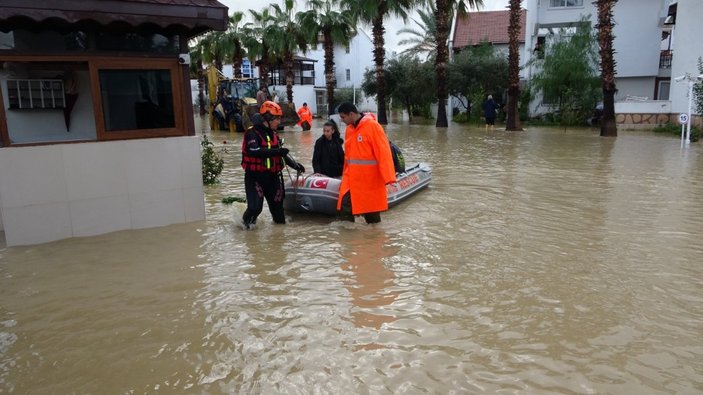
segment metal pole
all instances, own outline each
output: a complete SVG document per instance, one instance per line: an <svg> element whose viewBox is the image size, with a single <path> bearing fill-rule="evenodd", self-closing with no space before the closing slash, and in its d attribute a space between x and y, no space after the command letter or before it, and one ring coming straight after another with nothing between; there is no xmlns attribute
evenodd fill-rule
<svg viewBox="0 0 703 395"><path fill-rule="evenodd" d="M689 77L688 85L689 89L688 95L689 99L688 108L688 117L687 124L686 139L686 143L689 143L690 141L691 120L692 102L693 96L692 98L693 92L693 79Z"/></svg>

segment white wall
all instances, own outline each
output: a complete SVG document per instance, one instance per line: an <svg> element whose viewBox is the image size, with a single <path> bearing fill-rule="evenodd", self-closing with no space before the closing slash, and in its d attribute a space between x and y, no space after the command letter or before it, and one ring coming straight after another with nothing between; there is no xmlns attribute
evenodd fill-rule
<svg viewBox="0 0 703 395"><path fill-rule="evenodd" d="M367 68L374 68L373 53L373 45L372 38L367 34L363 30L359 29L359 33L354 37L350 43L350 52L346 54L346 48L343 46L336 46L334 51L336 71L337 87L342 88L350 88L355 87L360 88L363 81L364 73ZM349 81L346 78L346 69L350 69L351 77ZM389 52L385 55L388 59Z"/></svg>
<svg viewBox="0 0 703 395"><path fill-rule="evenodd" d="M613 33L615 37L613 43L615 50L616 72L618 78L627 77L656 76L659 71L659 64L662 30L659 26L660 13L662 8L662 0L646 0L628 1L624 0L616 3L613 13L615 22ZM595 13L591 19L594 24L598 21ZM652 97L653 92L648 95Z"/></svg>
<svg viewBox="0 0 703 395"><path fill-rule="evenodd" d="M621 114L667 114L671 113L671 101L653 100L645 100L643 101L623 101L615 103L615 112Z"/></svg>
<svg viewBox="0 0 703 395"><path fill-rule="evenodd" d="M661 41L661 32L660 19L666 12L670 0L623 0L616 3L613 13L615 23L614 32L614 43L616 67L616 84L618 92L615 100L623 100L629 96L653 98L655 78L659 75L659 61ZM596 9L591 0L584 0L582 7L564 8L549 8L550 0L527 0L525 5L528 10L526 46L525 51L528 56L533 56L532 50L536 42L537 26L557 26L577 21L584 15L591 15L591 23L595 25L597 21ZM537 71L537 67L530 67L526 70L528 79ZM685 11L691 19L693 15L703 15L700 10ZM700 0L683 0L684 3L696 3L696 7L703 5ZM532 103L535 112L544 111L543 108L534 107L536 103ZM680 1L679 14L682 7Z"/></svg>
<svg viewBox="0 0 703 395"><path fill-rule="evenodd" d="M616 3L613 13L615 22L614 31L614 42L617 77L624 77L657 76L658 70L661 40L661 29L659 25L660 16L664 7L664 0L624 0ZM534 49L537 30L536 25L557 26L579 21L582 16L590 15L590 20L594 27L597 22L597 15L595 7L590 0L584 0L583 7L549 8L549 0L538 2L534 0L528 0L527 7L537 7L536 13L528 8L528 26L526 30L533 37L526 37L526 45L528 49ZM530 51L527 56L532 56Z"/></svg>
<svg viewBox="0 0 703 395"><path fill-rule="evenodd" d="M20 245L41 243L65 238L95 235L120 230L152 227L201 220L205 217L201 169L199 136L164 138L24 147L8 147L0 149L0 206L7 245Z"/></svg>
<svg viewBox="0 0 703 395"><path fill-rule="evenodd" d="M673 32L675 40L672 62L672 78L670 97L672 104L672 109L674 113L688 112L688 85L684 83L678 83L672 80L689 72L694 78L700 74L697 65L698 58L703 56L703 46L700 41L703 36L703 0L679 0L676 22ZM695 103L691 111L695 113Z"/></svg>
<svg viewBox="0 0 703 395"><path fill-rule="evenodd" d="M579 7L568 7L550 8L550 0L540 0L537 5L538 9L537 19L540 24L559 24L576 21L580 20L581 16L586 15L595 15L595 6L593 5L591 0L583 0L583 6ZM528 13L532 10L528 9Z"/></svg>

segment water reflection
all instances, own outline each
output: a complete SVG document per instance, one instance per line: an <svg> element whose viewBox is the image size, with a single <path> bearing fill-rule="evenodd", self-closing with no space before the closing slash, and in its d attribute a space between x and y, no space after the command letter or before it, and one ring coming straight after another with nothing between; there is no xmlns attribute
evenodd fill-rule
<svg viewBox="0 0 703 395"><path fill-rule="evenodd" d="M373 226L289 213L286 226L275 226L265 209L255 231L245 232L234 226L245 205L222 205L222 196L243 195L238 134L215 133L209 138L221 147L229 147L221 184L206 187L206 222L69 240L37 246L0 249L0 393L429 393L631 393L694 394L703 389L702 279L703 163L699 144L682 149L677 140L646 133L623 133L616 139L601 139L595 130L532 129L524 133L489 132L454 125L445 131L426 125L392 124L386 129L404 152L409 163L425 161L433 166L432 186L383 215L383 222ZM287 147L308 168L319 124L309 133L284 131Z"/></svg>
<svg viewBox="0 0 703 395"><path fill-rule="evenodd" d="M352 306L351 316L355 326L372 328L376 330L381 330L383 325L395 321L396 317L384 307L390 306L397 299L399 292L393 290L395 286L395 275L393 271L388 269L384 261L397 253L397 247L387 245L389 239L381 227L373 227L362 232L353 232L342 236L347 238L345 245L346 249L343 258L342 269L350 275L344 279L344 284L350 295ZM360 344L355 347L365 349L382 348L380 344Z"/></svg>

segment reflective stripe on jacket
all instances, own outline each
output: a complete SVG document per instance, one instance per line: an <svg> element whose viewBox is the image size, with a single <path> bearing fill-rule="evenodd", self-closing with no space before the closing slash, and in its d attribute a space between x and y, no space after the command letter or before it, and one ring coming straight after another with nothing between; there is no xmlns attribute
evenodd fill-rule
<svg viewBox="0 0 703 395"><path fill-rule="evenodd" d="M364 114L356 125L348 125L345 134L345 160L339 194L337 209L341 209L341 203L344 195L351 189L352 214L356 215L387 210L388 206L386 188L386 184L396 181L394 167L389 142L383 129L371 114Z"/></svg>
<svg viewBox="0 0 703 395"><path fill-rule="evenodd" d="M279 140L277 134L274 132L270 134L259 130L255 126L246 131L242 144L242 160L241 165L245 171L266 172L279 173L283 168L282 158L278 156L268 157L257 157L249 155L248 145L251 139L257 139L259 147L267 149L279 148Z"/></svg>

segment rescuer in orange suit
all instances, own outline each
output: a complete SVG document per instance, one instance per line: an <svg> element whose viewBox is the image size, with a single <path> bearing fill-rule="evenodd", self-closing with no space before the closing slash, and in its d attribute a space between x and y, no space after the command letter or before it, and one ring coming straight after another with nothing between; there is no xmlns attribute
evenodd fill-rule
<svg viewBox="0 0 703 395"><path fill-rule="evenodd" d="M344 149L345 153L345 159L337 206L338 211L343 219L353 221L355 215L364 215L366 223L376 223L381 221L380 212L388 209L386 185L396 182L396 176L389 141L382 127L372 114L359 113L355 105L345 101L338 108L340 118L346 125Z"/></svg>
<svg viewBox="0 0 703 395"><path fill-rule="evenodd" d="M303 131L307 131L311 129L312 121L312 113L307 104L308 103L303 103L302 107L297 110L297 113L300 119L297 124L302 127Z"/></svg>

